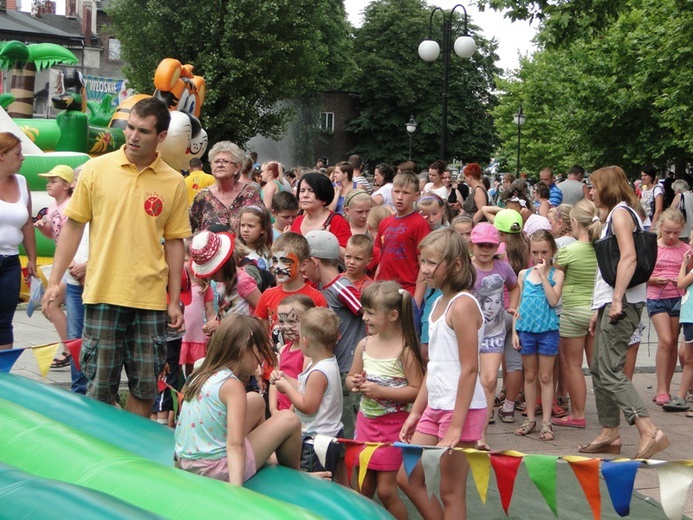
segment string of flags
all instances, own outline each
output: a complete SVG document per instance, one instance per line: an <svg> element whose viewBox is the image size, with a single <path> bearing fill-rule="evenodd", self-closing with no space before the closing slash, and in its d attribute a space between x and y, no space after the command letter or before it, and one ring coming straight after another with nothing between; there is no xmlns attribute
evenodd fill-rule
<svg viewBox="0 0 693 520"><path fill-rule="evenodd" d="M579 456L559 456L536 454L526 454L512 450L497 452L482 451L470 448L451 448L464 454L469 465L476 489L482 502L486 504L492 469L494 474L503 510L508 514L515 482L520 465L524 462L527 473L553 513L558 519L556 480L557 463L568 463L580 486L596 520L601 518L600 472L605 481L612 506L619 516L628 516L637 471L643 467L652 467L657 471L660 485L660 500L664 513L669 520L681 520L688 491L693 478L693 460L665 461L620 458L609 460ZM415 466L421 461L426 481L431 483L439 470L440 458L451 450L434 446L413 445L399 442L391 443L367 442L317 435L314 439L314 450L324 466L327 450L331 443L339 443L345 446L345 460L349 482L352 477L354 467L358 466L358 486L362 487L372 455L381 447L393 447L401 449L405 471L409 477ZM14 364L24 351L31 349L36 359L40 373L45 378L61 343L48 343L34 346L0 351L0 372L9 372ZM160 391L169 388L176 405L180 405L182 394L164 381L159 381ZM77 363L82 339L65 342L65 346L70 350ZM428 489L429 496L434 494L436 490Z"/></svg>
<svg viewBox="0 0 693 520"><path fill-rule="evenodd" d="M605 460L580 456L557 456L537 454L526 454L512 450L497 452L482 451L470 448L452 448L465 455L481 501L486 504L492 469L494 474L503 510L508 514L519 467L523 461L528 475L557 519L558 517L556 479L557 463L568 463L574 474L592 511L595 520L601 520L601 509L600 472L605 481L612 506L619 516L628 516L637 472L641 467L652 467L658 471L662 509L669 520L681 520L689 487L693 479L693 460L668 461L619 458L611 460ZM358 466L358 486L362 487L372 455L381 447L393 447L401 449L405 471L409 477L415 467L421 460L426 482L432 482L439 470L440 458L449 452L449 448L408 444L399 442L391 443L367 442L317 435L314 439L314 450L324 466L327 449L331 443L339 443L345 446L345 460L349 482L352 477L354 466ZM436 490L428 489L429 497L434 494Z"/></svg>

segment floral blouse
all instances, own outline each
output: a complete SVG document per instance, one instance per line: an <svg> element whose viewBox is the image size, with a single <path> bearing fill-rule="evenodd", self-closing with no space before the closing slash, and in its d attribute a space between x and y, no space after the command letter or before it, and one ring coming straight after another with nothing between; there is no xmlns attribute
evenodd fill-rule
<svg viewBox="0 0 693 520"><path fill-rule="evenodd" d="M263 205L259 190L251 184L246 183L228 209L219 199L217 199L209 188L201 190L196 196L190 208L190 223L194 234L200 231L206 230L211 226L217 224L227 225L233 233L236 233L240 212L242 208L252 205Z"/></svg>

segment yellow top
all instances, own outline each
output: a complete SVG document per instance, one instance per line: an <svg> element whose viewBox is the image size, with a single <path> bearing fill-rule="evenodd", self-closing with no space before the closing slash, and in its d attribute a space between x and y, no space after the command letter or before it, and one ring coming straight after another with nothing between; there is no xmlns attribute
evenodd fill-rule
<svg viewBox="0 0 693 520"><path fill-rule="evenodd" d="M191 205L197 193L201 190L215 184L216 180L213 176L200 170L201 171L191 171L189 175L185 178L185 182L187 189L189 206Z"/></svg>
<svg viewBox="0 0 693 520"><path fill-rule="evenodd" d="M165 310L168 269L164 256L163 239L182 239L191 236L186 189L182 175L167 165L158 154L152 164L140 171L125 158L124 146L119 150L90 160L84 166L72 198L65 211L66 216L78 222L89 223L89 257L83 301L89 304L103 303L141 309Z"/></svg>

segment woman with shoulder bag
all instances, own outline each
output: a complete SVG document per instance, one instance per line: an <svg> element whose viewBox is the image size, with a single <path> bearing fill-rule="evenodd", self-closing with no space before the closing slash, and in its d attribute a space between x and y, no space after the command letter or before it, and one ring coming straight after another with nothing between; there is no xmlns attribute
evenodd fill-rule
<svg viewBox="0 0 693 520"><path fill-rule="evenodd" d="M641 312L646 300L646 283L641 283L628 289L632 277L636 274L637 254L635 247L634 232L642 229L642 222L632 210L639 202L630 186L623 170L616 165L595 170L590 176L591 192L595 205L608 213L601 238L611 233L615 236L620 254L613 287L606 283L603 274L604 266L598 254L598 268L593 297L592 308L597 311L590 324L590 332L595 335L594 353L590 371L592 376L599 421L602 429L595 439L589 444L578 446L581 453L621 453L621 439L619 434L620 412L624 414L626 421L637 428L639 433L638 451L633 458L648 459L668 447L669 441L663 431L656 427L636 390L623 371L629 339L640 321Z"/></svg>

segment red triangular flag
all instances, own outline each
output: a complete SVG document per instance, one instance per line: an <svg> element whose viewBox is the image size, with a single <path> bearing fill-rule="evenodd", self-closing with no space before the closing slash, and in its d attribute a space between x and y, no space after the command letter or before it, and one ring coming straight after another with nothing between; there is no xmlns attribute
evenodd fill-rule
<svg viewBox="0 0 693 520"><path fill-rule="evenodd" d="M502 505L507 517L514 486L514 484L519 467L522 461L522 457L514 457L505 455L490 453L491 464L495 472L497 485L501 500Z"/></svg>
<svg viewBox="0 0 693 520"><path fill-rule="evenodd" d="M358 462L360 453L363 447L363 444L352 444L350 443L345 446L345 462L348 480L350 484L352 481L353 468Z"/></svg>
<svg viewBox="0 0 693 520"><path fill-rule="evenodd" d="M73 360L74 360L75 366L78 371L81 371L80 360L79 362L82 342L81 338L76 339L68 340L64 342L65 347L68 348Z"/></svg>

